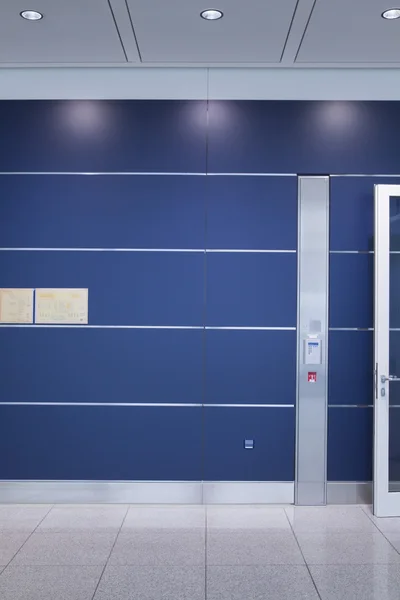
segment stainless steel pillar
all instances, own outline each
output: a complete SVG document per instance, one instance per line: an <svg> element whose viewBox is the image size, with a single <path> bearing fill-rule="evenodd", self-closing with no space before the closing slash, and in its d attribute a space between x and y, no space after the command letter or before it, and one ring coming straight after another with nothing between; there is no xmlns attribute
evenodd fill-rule
<svg viewBox="0 0 400 600"><path fill-rule="evenodd" d="M299 505L322 505L326 503L327 414L328 328L329 237L329 177L307 177L299 177L299 216L298 259L298 321L297 418L295 503Z"/></svg>

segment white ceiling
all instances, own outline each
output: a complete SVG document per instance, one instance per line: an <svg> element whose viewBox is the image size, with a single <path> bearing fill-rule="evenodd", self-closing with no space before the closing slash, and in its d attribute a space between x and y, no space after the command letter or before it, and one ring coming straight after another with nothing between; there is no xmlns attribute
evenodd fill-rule
<svg viewBox="0 0 400 600"><path fill-rule="evenodd" d="M0 0L0 67L33 66L107 66L129 67L172 66L252 66L263 67L400 66L400 20L385 21L380 14L397 3L390 0L213 0L214 7L224 11L222 20L207 22L200 18L200 11L210 7L207 0L83 0ZM19 14L25 9L37 10L44 14L44 19L34 22L24 21Z"/></svg>
<svg viewBox="0 0 400 600"><path fill-rule="evenodd" d="M134 25L141 58L144 63L159 62L175 63L179 62L192 63L279 63L296 6L296 0L214 0L225 16L219 21L207 21L199 17L202 10L208 7L207 0L128 0L128 5Z"/></svg>

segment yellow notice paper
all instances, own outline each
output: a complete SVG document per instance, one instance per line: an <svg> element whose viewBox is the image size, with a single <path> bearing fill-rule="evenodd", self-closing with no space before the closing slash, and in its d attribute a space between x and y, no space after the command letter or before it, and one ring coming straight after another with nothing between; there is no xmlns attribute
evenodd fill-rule
<svg viewBox="0 0 400 600"><path fill-rule="evenodd" d="M0 288L0 323L33 323L33 289L13 288Z"/></svg>
<svg viewBox="0 0 400 600"><path fill-rule="evenodd" d="M35 322L39 324L88 324L88 289L66 289L59 288L57 289L36 289L35 306Z"/></svg>

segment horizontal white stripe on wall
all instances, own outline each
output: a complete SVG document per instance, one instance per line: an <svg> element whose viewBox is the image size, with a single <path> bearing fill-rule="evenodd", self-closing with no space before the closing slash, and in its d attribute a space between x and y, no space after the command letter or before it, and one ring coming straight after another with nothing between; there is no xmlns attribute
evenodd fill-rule
<svg viewBox="0 0 400 600"><path fill-rule="evenodd" d="M221 173L215 172L207 172L206 175L209 176L232 176L237 177L235 176L244 177L242 176L249 177L296 177L299 175L292 173L253 173L245 172L247 173L219 172Z"/></svg>
<svg viewBox="0 0 400 600"><path fill-rule="evenodd" d="M202 405L206 408L294 408L295 404L218 404L210 403Z"/></svg>
<svg viewBox="0 0 400 600"><path fill-rule="evenodd" d="M296 331L296 327L224 327L202 326L178 326L126 325L90 325L80 324L76 325L66 324L23 324L1 323L0 328L29 328L33 329L38 328L64 328L87 329L133 329L144 330L148 329L153 330L221 330L244 331Z"/></svg>
<svg viewBox="0 0 400 600"><path fill-rule="evenodd" d="M64 172L58 171L38 172L40 171L20 172L0 172L0 175L27 175L31 176L34 175L46 175L69 176L205 176L208 174L204 172L131 172Z"/></svg>
<svg viewBox="0 0 400 600"><path fill-rule="evenodd" d="M332 174L334 175L330 175L330 177L335 178L342 178L344 177L348 178L355 177L382 178L393 178L400 177L400 175L398 174Z"/></svg>
<svg viewBox="0 0 400 600"><path fill-rule="evenodd" d="M347 328L335 327L331 327L330 326L329 331L364 331L362 332L369 331L374 331L374 328Z"/></svg>
<svg viewBox="0 0 400 600"><path fill-rule="evenodd" d="M345 404L341 405L337 404L328 404L328 408L369 408L373 408L373 405L366 405L356 404L358 405L350 404Z"/></svg>
<svg viewBox="0 0 400 600"><path fill-rule="evenodd" d="M288 250L282 249L228 249L198 249L148 248L83 248L45 247L41 248L37 247L1 247L0 251L5 252L126 252L145 253L149 252L154 253L160 252L161 253L219 253L257 253L280 254L284 254L291 253L296 254L297 251L292 249Z"/></svg>
<svg viewBox="0 0 400 600"><path fill-rule="evenodd" d="M249 177L298 177L297 173L273 173L269 172L263 173L244 172L240 173L236 172L129 172L121 171L111 172L96 172L46 171L14 171L10 172L0 172L0 175L49 175L72 176L216 176ZM328 177L335 178L350 178L354 177L363 178L400 178L400 174L364 174L360 173L352 174L347 174L332 174Z"/></svg>
<svg viewBox="0 0 400 600"><path fill-rule="evenodd" d="M193 408L294 408L294 404L211 404L189 403L104 403L82 402L0 402L0 406L76 406L80 407L84 406L101 407L138 407L161 408L165 407L186 408L190 407Z"/></svg>
<svg viewBox="0 0 400 600"><path fill-rule="evenodd" d="M293 249L289 250L278 249L280 250L270 249L206 249L205 252L208 253L281 253L285 254L290 253L296 254L297 250Z"/></svg>
<svg viewBox="0 0 400 600"><path fill-rule="evenodd" d="M89 247L85 248L57 247L2 247L0 251L4 251L36 252L106 252L151 252L192 253L205 253L206 249L177 249L169 248L171 249L153 248L93 248Z"/></svg>
<svg viewBox="0 0 400 600"><path fill-rule="evenodd" d="M296 331L296 327L231 327L205 326L204 329L209 330L233 330L238 331L236 330L255 331Z"/></svg>
<svg viewBox="0 0 400 600"><path fill-rule="evenodd" d="M0 175L50 175L73 176L227 176L266 177L297 177L297 174L291 173L243 173L231 172L225 173L187 172L63 172L57 171L39 172L20 172L0 172Z"/></svg>
<svg viewBox="0 0 400 600"><path fill-rule="evenodd" d="M329 254L374 254L374 251L354 250L330 250Z"/></svg>
<svg viewBox="0 0 400 600"><path fill-rule="evenodd" d="M76 325L68 324L24 324L0 323L0 328L16 327L17 328L29 328L33 329L38 328L56 328L93 329L148 329L171 330L201 330L206 329L202 326L167 326L135 325L88 325L80 324Z"/></svg>

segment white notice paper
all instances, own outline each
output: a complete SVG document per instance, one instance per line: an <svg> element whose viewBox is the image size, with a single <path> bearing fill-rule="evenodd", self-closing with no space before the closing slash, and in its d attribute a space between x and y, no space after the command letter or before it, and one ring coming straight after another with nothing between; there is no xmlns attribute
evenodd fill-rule
<svg viewBox="0 0 400 600"><path fill-rule="evenodd" d="M14 288L0 288L0 323L33 323L33 289Z"/></svg>
<svg viewBox="0 0 400 600"><path fill-rule="evenodd" d="M317 339L309 339L305 340L305 359L304 363L310 365L315 365L322 364L322 344L321 339Z"/></svg>
<svg viewBox="0 0 400 600"><path fill-rule="evenodd" d="M35 323L60 324L88 324L88 289L75 289L59 288L57 289L36 289L35 308Z"/></svg>

